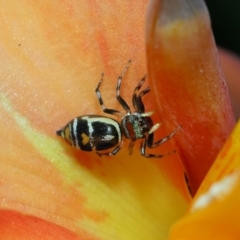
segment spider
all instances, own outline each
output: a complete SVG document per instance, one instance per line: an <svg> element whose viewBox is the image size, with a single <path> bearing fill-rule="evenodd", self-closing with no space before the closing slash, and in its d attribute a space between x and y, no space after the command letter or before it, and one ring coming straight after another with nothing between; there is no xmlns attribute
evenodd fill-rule
<svg viewBox="0 0 240 240"><path fill-rule="evenodd" d="M127 113L124 114L117 110L108 108L105 107L100 91L100 87L103 81L104 74L101 75L101 78L95 91L100 105L104 113L121 117L121 121L119 122L112 118L100 115L85 115L77 117L72 120L64 127L56 132L56 134L64 138L70 145L83 151L95 151L99 156L106 155L114 155L118 153L125 138L131 140L128 148L131 155L135 141L142 139L141 143L140 152L142 156L149 158L160 158L175 152L175 150L166 154L154 154L146 153L146 148L155 148L169 140L182 127L180 126L173 132L161 139L155 142L154 139L154 132L160 127L160 123L153 124L151 117L154 113L153 111L145 112L145 108L141 98L150 91L149 86L141 91L140 90L146 79L147 75L143 77L133 91L132 100L134 111L132 112L129 106L123 98L121 97L120 92L123 76L130 66L131 60L129 60L127 65L118 78L116 90L116 97L119 103L125 111Z"/></svg>

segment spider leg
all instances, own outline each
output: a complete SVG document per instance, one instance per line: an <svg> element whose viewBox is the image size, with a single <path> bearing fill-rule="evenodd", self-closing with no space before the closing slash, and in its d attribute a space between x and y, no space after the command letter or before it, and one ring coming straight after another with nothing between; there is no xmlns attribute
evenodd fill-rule
<svg viewBox="0 0 240 240"><path fill-rule="evenodd" d="M131 113L131 112L130 108L126 102L120 95L120 91L122 79L125 73L129 67L131 62L131 60L129 60L127 65L124 69L121 74L118 78L118 80L116 90L116 97L118 101L123 108L127 113Z"/></svg>
<svg viewBox="0 0 240 240"><path fill-rule="evenodd" d="M101 78L95 91L97 95L97 97L99 101L99 103L103 111L104 112L108 114L116 115L118 116L122 116L122 115L118 110L106 108L103 101L100 91L100 89L99 91L101 85L103 81L104 74L102 72Z"/></svg>
<svg viewBox="0 0 240 240"><path fill-rule="evenodd" d="M168 153L164 154L152 154L146 153L146 149L148 140L147 137L146 137L141 144L141 149L140 151L142 156L146 157L147 158L160 158L165 157L174 153L176 153L176 151L172 151Z"/></svg>
<svg viewBox="0 0 240 240"><path fill-rule="evenodd" d="M141 145L141 155L142 155L148 158L159 158L164 157L170 155L174 153L176 153L176 151L172 151L165 154L160 154L156 155L154 154L150 154L146 153L146 147L151 148L155 148L164 143L170 140L177 132L181 127L180 125L176 130L175 130L171 133L165 137L156 142L154 142L154 131L156 131L159 127L160 126L159 124L155 124L150 130L148 133L147 137L146 135Z"/></svg>
<svg viewBox="0 0 240 240"><path fill-rule="evenodd" d="M154 134L153 132L158 129L156 129L149 134L147 140L148 138L147 143L148 147L151 148L155 148L164 143L170 140L182 127L183 126L179 126L178 128L173 131L173 132L161 139L154 143ZM149 132L151 132L152 129L151 128ZM152 127L153 128L155 125Z"/></svg>
<svg viewBox="0 0 240 240"><path fill-rule="evenodd" d="M142 97L150 91L150 89L148 86L146 89L142 90L138 96L137 95L136 99L133 100L133 104L135 109L135 112L143 113L145 112L145 108L143 103L142 101Z"/></svg>
<svg viewBox="0 0 240 240"><path fill-rule="evenodd" d="M145 81L147 77L147 73L140 81L136 87L135 88L133 93L132 100L133 106L135 110L135 112L137 112L141 113L145 111L144 105L141 98L147 93L151 90L150 89L148 86L147 88L143 90L138 94L138 92Z"/></svg>

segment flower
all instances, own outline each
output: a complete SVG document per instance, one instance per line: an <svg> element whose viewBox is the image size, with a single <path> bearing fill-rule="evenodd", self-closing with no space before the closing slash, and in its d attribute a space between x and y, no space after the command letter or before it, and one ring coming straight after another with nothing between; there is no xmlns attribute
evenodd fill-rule
<svg viewBox="0 0 240 240"><path fill-rule="evenodd" d="M240 158L240 145L239 141L240 133L240 123L239 121L235 128L207 175L193 200L186 216L173 225L171 230L169 239L196 239L200 240L207 239L217 239L221 240L230 239L236 239L240 236L240 232L238 226L240 215L238 208L240 192L240 180L239 176L240 164L239 160Z"/></svg>
<svg viewBox="0 0 240 240"><path fill-rule="evenodd" d="M153 82L154 74L148 59L149 81L153 95L149 94L143 98L147 110L157 110L153 118L154 122L163 121L163 125L156 134L156 139L163 137L181 124L183 128L176 135L175 141L170 141L153 151L164 153L177 148L181 154L176 154L160 159L148 159L140 157L139 144L134 147L133 155L129 156L126 142L119 153L113 157L99 157L94 153L81 152L72 148L56 135L56 131L74 117L85 114L103 114L94 92L103 71L105 75L101 90L105 105L110 108L121 109L115 98L116 79L130 58L134 61L123 80L121 95L129 102L134 88L146 71L144 28L147 1L135 3L125 2L69 1L55 2L43 1L36 3L26 1L21 4L6 2L1 4L1 22L2 26L1 43L1 79L1 128L2 140L1 144L0 227L5 239L131 239L166 239L171 226L186 213L191 200L184 177L185 167L190 178L190 183L196 191L203 173L195 181L191 174L198 173L195 167L189 169L179 160L183 153L180 141L186 133L188 122L175 120L171 125L171 119L163 107L163 113L154 99L159 99L157 91L160 83ZM166 55L160 60L167 66ZM222 127L230 132L230 124ZM197 68L190 73L186 72L185 76L191 76ZM180 52L179 57L186 57L186 53ZM177 109L176 112L183 113L183 109Z"/></svg>

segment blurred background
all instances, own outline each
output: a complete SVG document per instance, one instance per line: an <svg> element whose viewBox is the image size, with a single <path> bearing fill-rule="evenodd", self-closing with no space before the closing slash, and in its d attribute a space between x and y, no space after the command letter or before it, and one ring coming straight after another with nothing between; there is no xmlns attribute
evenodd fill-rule
<svg viewBox="0 0 240 240"><path fill-rule="evenodd" d="M213 31L217 45L233 53L240 58L240 0L205 0L207 6L210 14L212 26ZM229 59L229 57L225 55L225 59L221 57L221 61L224 73L226 78L232 104L233 109L236 119L240 119L240 65L237 59Z"/></svg>
<svg viewBox="0 0 240 240"><path fill-rule="evenodd" d="M239 55L240 57L240 0L205 0L210 13L213 31L217 45L218 45Z"/></svg>

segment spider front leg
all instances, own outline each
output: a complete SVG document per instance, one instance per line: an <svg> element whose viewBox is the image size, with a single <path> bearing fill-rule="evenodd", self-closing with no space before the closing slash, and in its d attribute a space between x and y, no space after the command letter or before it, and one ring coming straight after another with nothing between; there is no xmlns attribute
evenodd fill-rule
<svg viewBox="0 0 240 240"><path fill-rule="evenodd" d="M170 140L182 127L181 125L171 133L165 137L161 139L154 143L154 137L153 132L154 132L159 128L160 124L155 124L150 130L148 134L149 134L148 141L148 147L151 148L155 148L164 143Z"/></svg>
<svg viewBox="0 0 240 240"><path fill-rule="evenodd" d="M177 132L181 127L180 125L175 131L174 131L170 134L156 142L154 142L154 131L155 131L159 128L160 124L155 124L150 130L148 133L148 135L146 135L143 142L141 146L141 155L142 155L148 158L159 158L167 156L172 154L176 152L175 150L165 154L158 154L160 155L150 154L146 153L146 147L151 148L155 148L164 143L170 140Z"/></svg>
<svg viewBox="0 0 240 240"><path fill-rule="evenodd" d="M95 91L97 95L97 97L99 101L99 103L103 111L104 112L108 114L116 115L118 116L122 116L122 114L117 110L113 109L109 109L105 107L103 100L101 96L100 90L99 90L101 85L103 81L104 74L102 72L101 78Z"/></svg>
<svg viewBox="0 0 240 240"><path fill-rule="evenodd" d="M141 155L147 158L160 158L165 157L174 153L176 152L174 151L172 151L168 153L164 154L152 154L146 153L146 148L148 144L148 138L145 138L142 144L141 145Z"/></svg>

